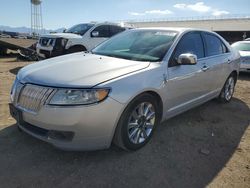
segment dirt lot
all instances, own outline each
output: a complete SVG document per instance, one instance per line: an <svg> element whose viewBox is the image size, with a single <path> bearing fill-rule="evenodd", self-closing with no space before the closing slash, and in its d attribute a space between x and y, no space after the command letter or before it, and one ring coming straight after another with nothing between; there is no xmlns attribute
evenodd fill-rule
<svg viewBox="0 0 250 188"><path fill-rule="evenodd" d="M250 74L241 74L237 84L235 96L230 104L220 104L215 101L211 101L201 106L169 120L158 127L152 140L147 146L137 152L128 152L122 151L112 146L109 150L90 152L66 152L58 150L47 144L18 131L14 120L10 117L8 109L9 92L16 73L19 68L29 63L25 62L16 62L14 58L0 58L0 180L0 187L51 187L55 186L62 187L198 187L249 187L250 181Z"/></svg>
<svg viewBox="0 0 250 188"><path fill-rule="evenodd" d="M37 41L33 39L23 39L7 38L0 38L1 42L2 41L16 45L18 45L22 47L29 47Z"/></svg>

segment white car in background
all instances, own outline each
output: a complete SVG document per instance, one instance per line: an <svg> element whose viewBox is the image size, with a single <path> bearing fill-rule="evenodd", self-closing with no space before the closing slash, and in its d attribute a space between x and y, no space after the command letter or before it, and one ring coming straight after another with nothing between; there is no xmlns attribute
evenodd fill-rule
<svg viewBox="0 0 250 188"><path fill-rule="evenodd" d="M38 55L47 58L65 54L83 51L90 51L99 44L111 37L125 30L125 28L118 25L114 23L101 23L97 24L91 23L82 23L84 24L79 24L72 27L66 30L62 33L56 33L44 35L40 37L36 47Z"/></svg>
<svg viewBox="0 0 250 188"><path fill-rule="evenodd" d="M237 42L233 44L232 43L232 48L233 48L239 51L241 58L241 60L240 71L249 72L250 72L250 41L240 41L238 42Z"/></svg>
<svg viewBox="0 0 250 188"><path fill-rule="evenodd" d="M11 38L11 36L6 34L0 34L0 38Z"/></svg>
<svg viewBox="0 0 250 188"><path fill-rule="evenodd" d="M27 36L21 35L19 35L14 38L21 39L27 39Z"/></svg>

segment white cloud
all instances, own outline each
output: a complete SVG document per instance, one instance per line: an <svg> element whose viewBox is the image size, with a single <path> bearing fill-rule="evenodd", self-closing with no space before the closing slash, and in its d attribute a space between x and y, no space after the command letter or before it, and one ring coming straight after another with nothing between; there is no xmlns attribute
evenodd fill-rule
<svg viewBox="0 0 250 188"><path fill-rule="evenodd" d="M173 12L169 10L149 10L142 13L136 12L129 12L130 15L135 16L143 16L149 14L153 15L151 14L158 15L166 15L173 14Z"/></svg>
<svg viewBox="0 0 250 188"><path fill-rule="evenodd" d="M211 7L204 4L204 2L198 2L194 4L185 4L183 3L179 4L175 4L173 7L180 9L187 9L192 10L198 12L209 12L211 9Z"/></svg>
<svg viewBox="0 0 250 188"><path fill-rule="evenodd" d="M172 7L180 9L184 9L188 6L185 4L176 4Z"/></svg>
<svg viewBox="0 0 250 188"><path fill-rule="evenodd" d="M229 12L227 11L214 10L212 13L213 16L220 16L229 14Z"/></svg>
<svg viewBox="0 0 250 188"><path fill-rule="evenodd" d="M196 2L198 3L194 4L187 5L187 8L193 10L193 11L202 12L209 12L211 9L212 8L204 4L204 2Z"/></svg>
<svg viewBox="0 0 250 188"><path fill-rule="evenodd" d="M133 12L129 12L130 15L135 16L142 16L146 14L143 13Z"/></svg>
<svg viewBox="0 0 250 188"><path fill-rule="evenodd" d="M159 14L164 15L171 14L174 12L167 10L152 10L148 11L145 11L145 14Z"/></svg>
<svg viewBox="0 0 250 188"><path fill-rule="evenodd" d="M215 9L210 6L207 5L203 2L198 2L194 4L184 4L186 3L175 4L173 7L175 8L184 10L185 9L190 10L201 13L210 13L214 16L219 16L229 14L229 12L224 10Z"/></svg>

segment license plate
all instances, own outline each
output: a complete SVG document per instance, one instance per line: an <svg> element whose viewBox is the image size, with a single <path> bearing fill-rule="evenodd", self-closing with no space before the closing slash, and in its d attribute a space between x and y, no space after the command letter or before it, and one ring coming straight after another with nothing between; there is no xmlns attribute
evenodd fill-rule
<svg viewBox="0 0 250 188"><path fill-rule="evenodd" d="M15 119L16 119L17 123L19 124L23 124L24 121L23 120L22 111L21 111L14 106L13 104L9 104L9 108L11 116Z"/></svg>

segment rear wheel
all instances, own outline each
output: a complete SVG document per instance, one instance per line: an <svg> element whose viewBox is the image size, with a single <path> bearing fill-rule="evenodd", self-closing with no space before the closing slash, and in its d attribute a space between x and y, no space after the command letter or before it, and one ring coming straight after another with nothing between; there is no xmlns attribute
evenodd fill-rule
<svg viewBox="0 0 250 188"><path fill-rule="evenodd" d="M149 94L143 94L132 101L127 107L123 113L118 123L114 139L114 143L118 146L126 150L136 150L144 146L151 138L156 126L160 120L160 112L155 98Z"/></svg>
<svg viewBox="0 0 250 188"><path fill-rule="evenodd" d="M219 96L219 100L222 102L227 103L225 102L230 102L231 98L232 99L234 92L235 85L236 81L235 77L231 74L226 81L222 90Z"/></svg>

